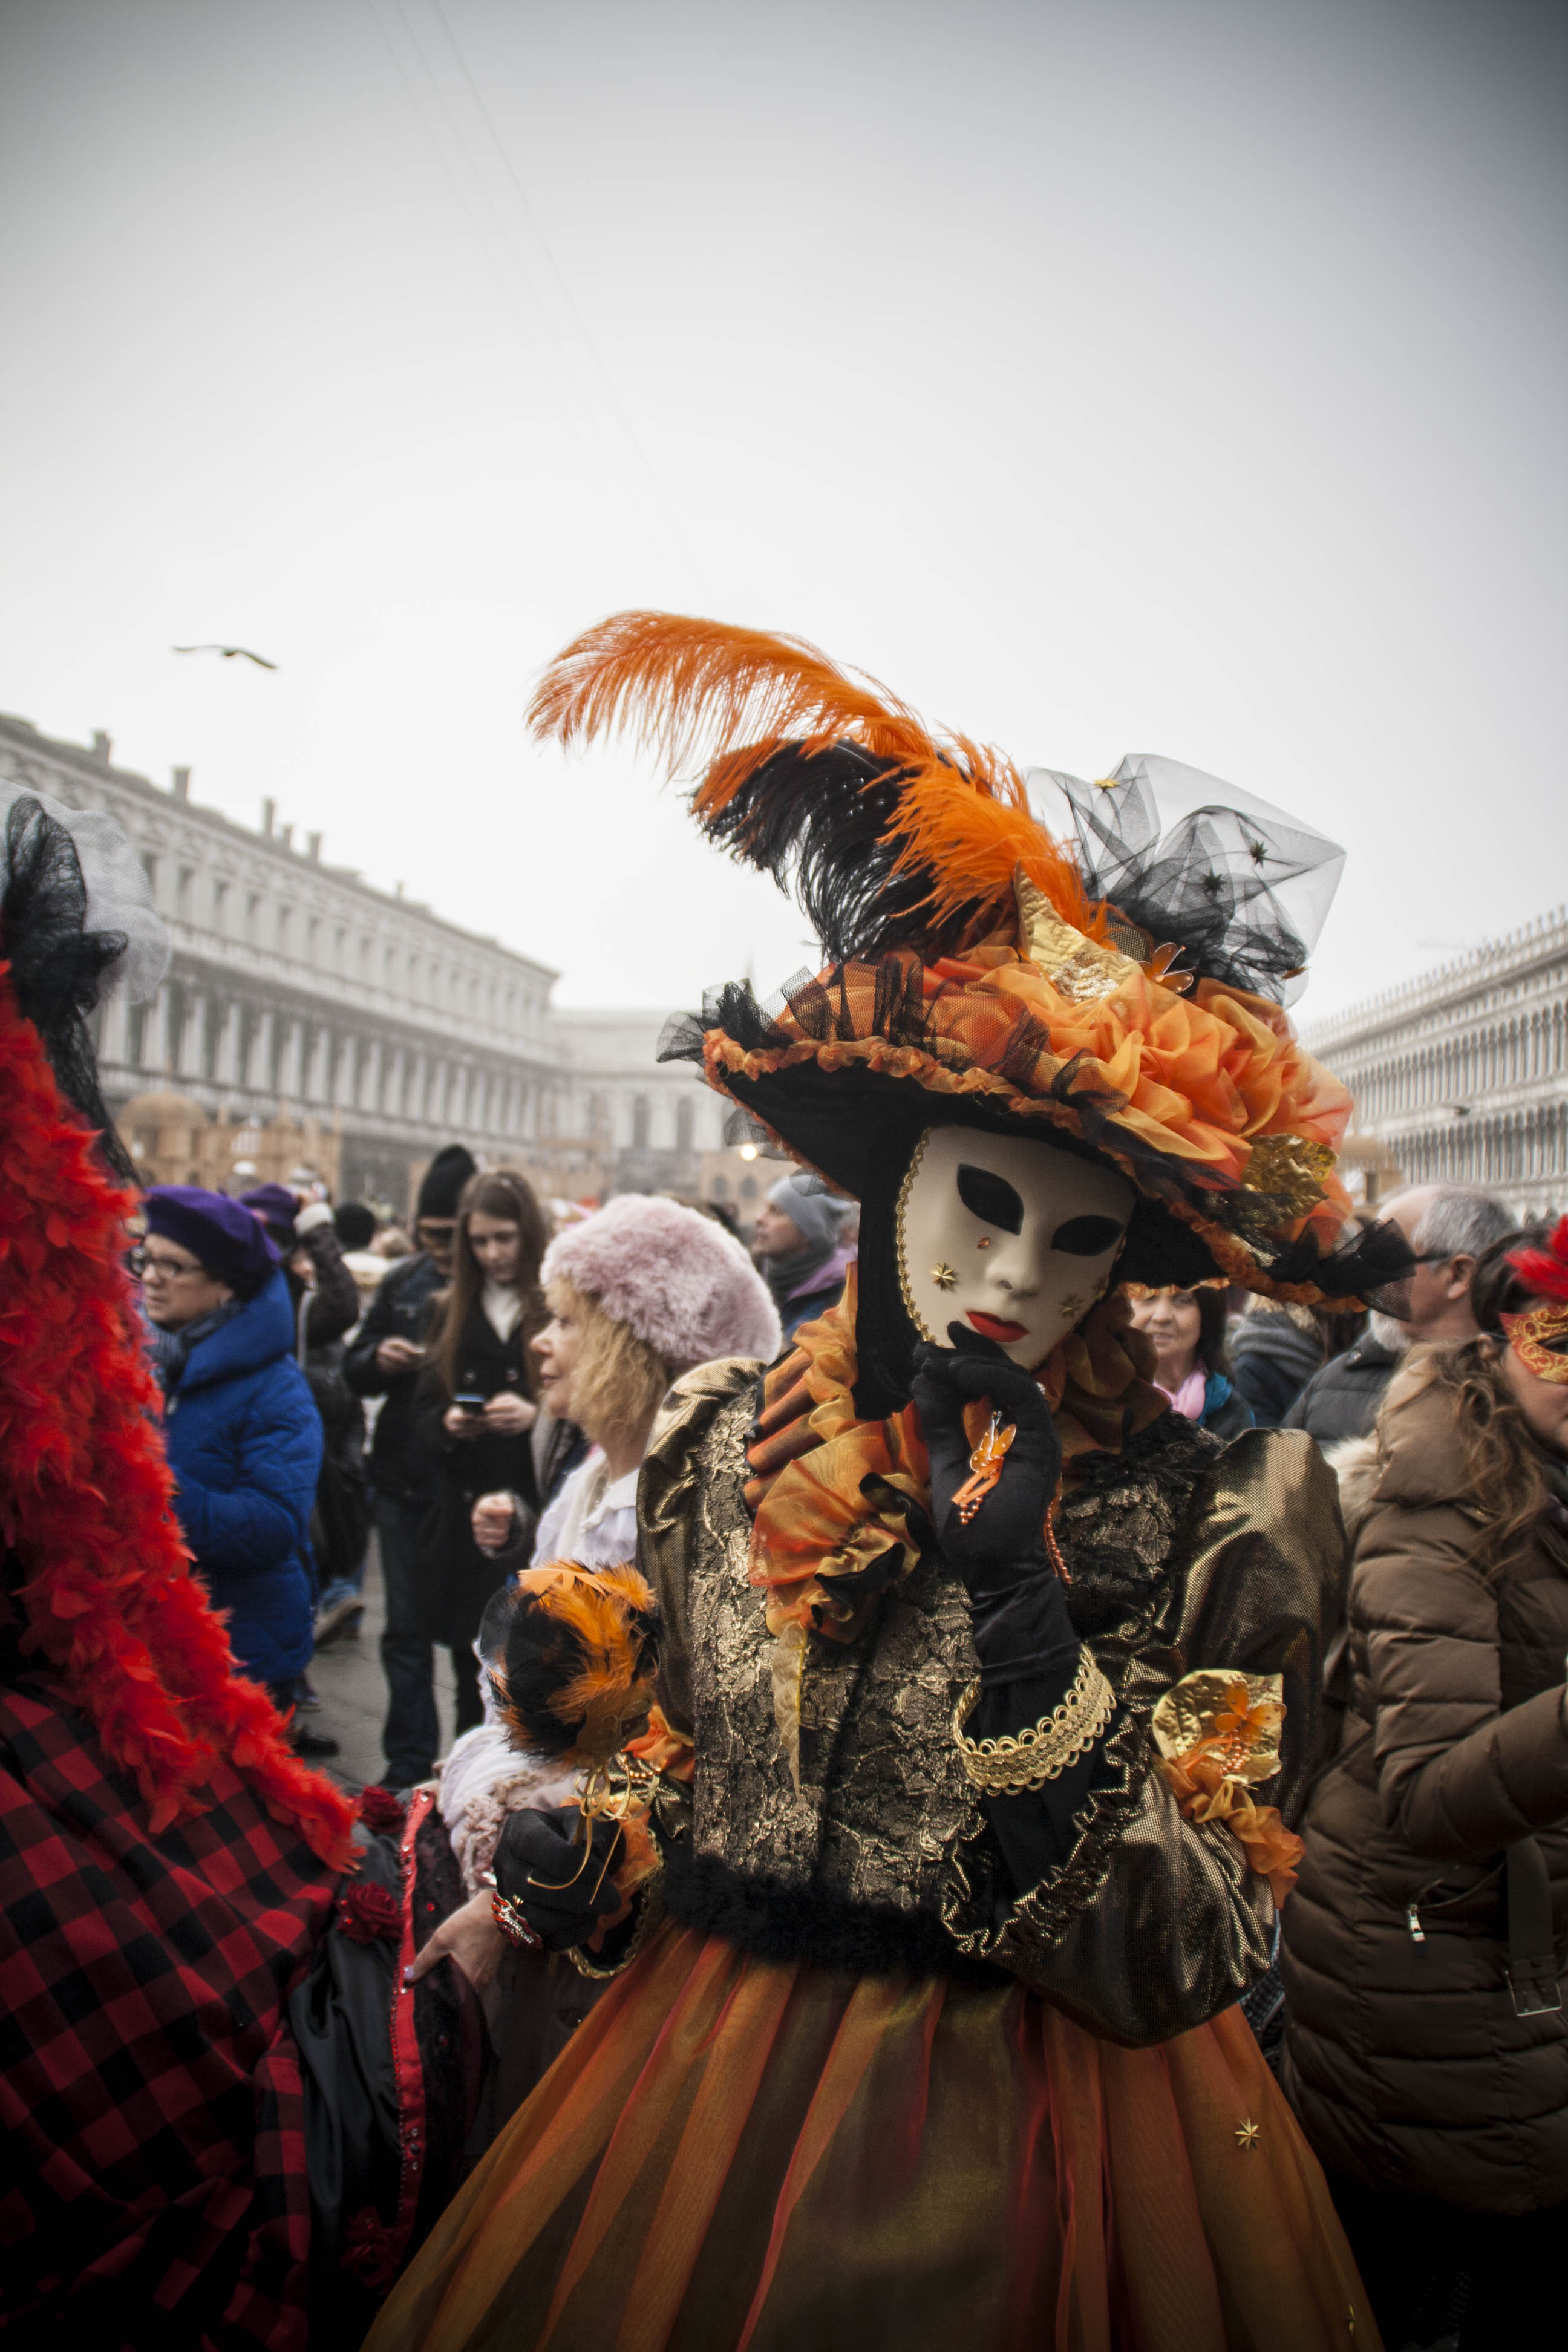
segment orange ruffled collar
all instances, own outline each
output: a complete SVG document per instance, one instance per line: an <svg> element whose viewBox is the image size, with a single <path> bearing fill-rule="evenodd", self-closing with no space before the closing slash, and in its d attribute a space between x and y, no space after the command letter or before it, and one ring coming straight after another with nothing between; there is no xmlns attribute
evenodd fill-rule
<svg viewBox="0 0 1568 2352"><path fill-rule="evenodd" d="M920 1548L909 1527L909 1507L929 1509L929 1461L913 1403L885 1421L860 1421L855 1412L857 1282L852 1267L839 1304L796 1332L794 1351L767 1374L745 1496L753 1517L749 1577L765 1593L768 1627L776 1638L792 1626L846 1643L858 1636L881 1593L912 1570ZM1113 1452L1167 1409L1167 1399L1152 1382L1148 1345L1132 1330L1124 1301L1112 1295L1060 1342L1037 1375L1051 1408L1068 1481L1090 1453ZM983 1404L970 1409L976 1435L986 1416Z"/></svg>

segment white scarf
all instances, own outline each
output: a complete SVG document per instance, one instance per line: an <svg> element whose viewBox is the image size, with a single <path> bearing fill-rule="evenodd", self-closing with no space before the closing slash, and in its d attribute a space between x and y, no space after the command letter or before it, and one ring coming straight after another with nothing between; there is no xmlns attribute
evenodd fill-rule
<svg viewBox="0 0 1568 2352"><path fill-rule="evenodd" d="M486 1318L503 1344L509 1339L522 1313L522 1299L519 1290L511 1286L504 1286L487 1277L481 1296L481 1307Z"/></svg>

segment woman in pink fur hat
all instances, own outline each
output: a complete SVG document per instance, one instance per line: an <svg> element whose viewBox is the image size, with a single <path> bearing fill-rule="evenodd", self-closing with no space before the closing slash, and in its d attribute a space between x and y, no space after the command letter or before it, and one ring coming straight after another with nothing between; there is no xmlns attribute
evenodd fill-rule
<svg viewBox="0 0 1568 2352"><path fill-rule="evenodd" d="M590 1439L592 1451L543 1514L533 1551L537 1559L569 1557L591 1567L630 1559L635 1553L637 1476L658 1407L672 1381L699 1363L741 1356L769 1361L781 1346L780 1320L768 1291L741 1244L712 1219L666 1197L627 1194L554 1238L542 1261L541 1278L552 1320L531 1343L541 1360L540 1386L553 1419L574 1421ZM510 1496L481 1496L474 1514L476 1538L491 1551L503 1555L517 1539L518 1521Z"/></svg>
<svg viewBox="0 0 1568 2352"><path fill-rule="evenodd" d="M553 1421L574 1423L590 1440L590 1450L542 1513L531 1551L534 1562L566 1558L593 1570L631 1561L636 1556L637 1476L661 1402L673 1381L700 1363L739 1357L768 1362L781 1349L780 1319L768 1289L742 1245L713 1219L665 1197L627 1194L556 1235L543 1259L540 1276L551 1320L531 1343L539 1359L541 1395ZM520 1953L506 1946L491 1912L489 1864L509 1812L568 1802L575 1773L517 1751L486 1693L486 1721L457 1742L441 1769L439 1805L470 1899L427 1941L415 1968L419 1976L447 1956L481 1989L502 1974L489 2001L500 2063L490 2088L497 2130L552 2062L600 1990L555 1957ZM472 1514L476 1539L505 1568L523 1565L524 1517L515 1496L500 1492L480 1497ZM486 1626L476 1647L488 1654Z"/></svg>

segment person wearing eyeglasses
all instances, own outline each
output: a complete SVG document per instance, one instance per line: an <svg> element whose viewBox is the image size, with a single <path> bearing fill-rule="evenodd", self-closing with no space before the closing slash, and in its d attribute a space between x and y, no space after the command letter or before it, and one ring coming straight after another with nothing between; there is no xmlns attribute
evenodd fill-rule
<svg viewBox="0 0 1568 2352"><path fill-rule="evenodd" d="M1322 1445L1369 1438L1384 1397L1407 1349L1421 1345L1467 1342L1478 1330L1469 1294L1479 1255L1515 1229L1512 1214L1498 1197L1479 1189L1436 1185L1407 1188L1377 1213L1399 1227L1415 1252L1414 1271L1402 1290L1398 1313L1374 1312L1352 1348L1325 1363L1309 1381L1282 1421L1285 1427L1304 1429Z"/></svg>
<svg viewBox="0 0 1568 2352"><path fill-rule="evenodd" d="M216 1606L227 1612L230 1643L240 1670L268 1687L279 1712L288 1717L311 1651L315 1582L307 1534L323 1446L320 1416L294 1353L294 1314L276 1248L259 1221L239 1202L195 1186L153 1187L144 1197L147 1237L132 1261L142 1281L144 1312L159 1338L154 1358L164 1397L164 1432L181 1531Z"/></svg>

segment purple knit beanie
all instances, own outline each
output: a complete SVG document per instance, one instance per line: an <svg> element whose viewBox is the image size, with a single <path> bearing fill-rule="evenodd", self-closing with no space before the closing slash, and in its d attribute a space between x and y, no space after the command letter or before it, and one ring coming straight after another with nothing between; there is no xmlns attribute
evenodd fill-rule
<svg viewBox="0 0 1568 2352"><path fill-rule="evenodd" d="M212 1276L244 1298L257 1294L279 1263L279 1253L258 1216L239 1202L219 1193L194 1186L150 1187L142 1200L148 1234L160 1235L188 1250Z"/></svg>

